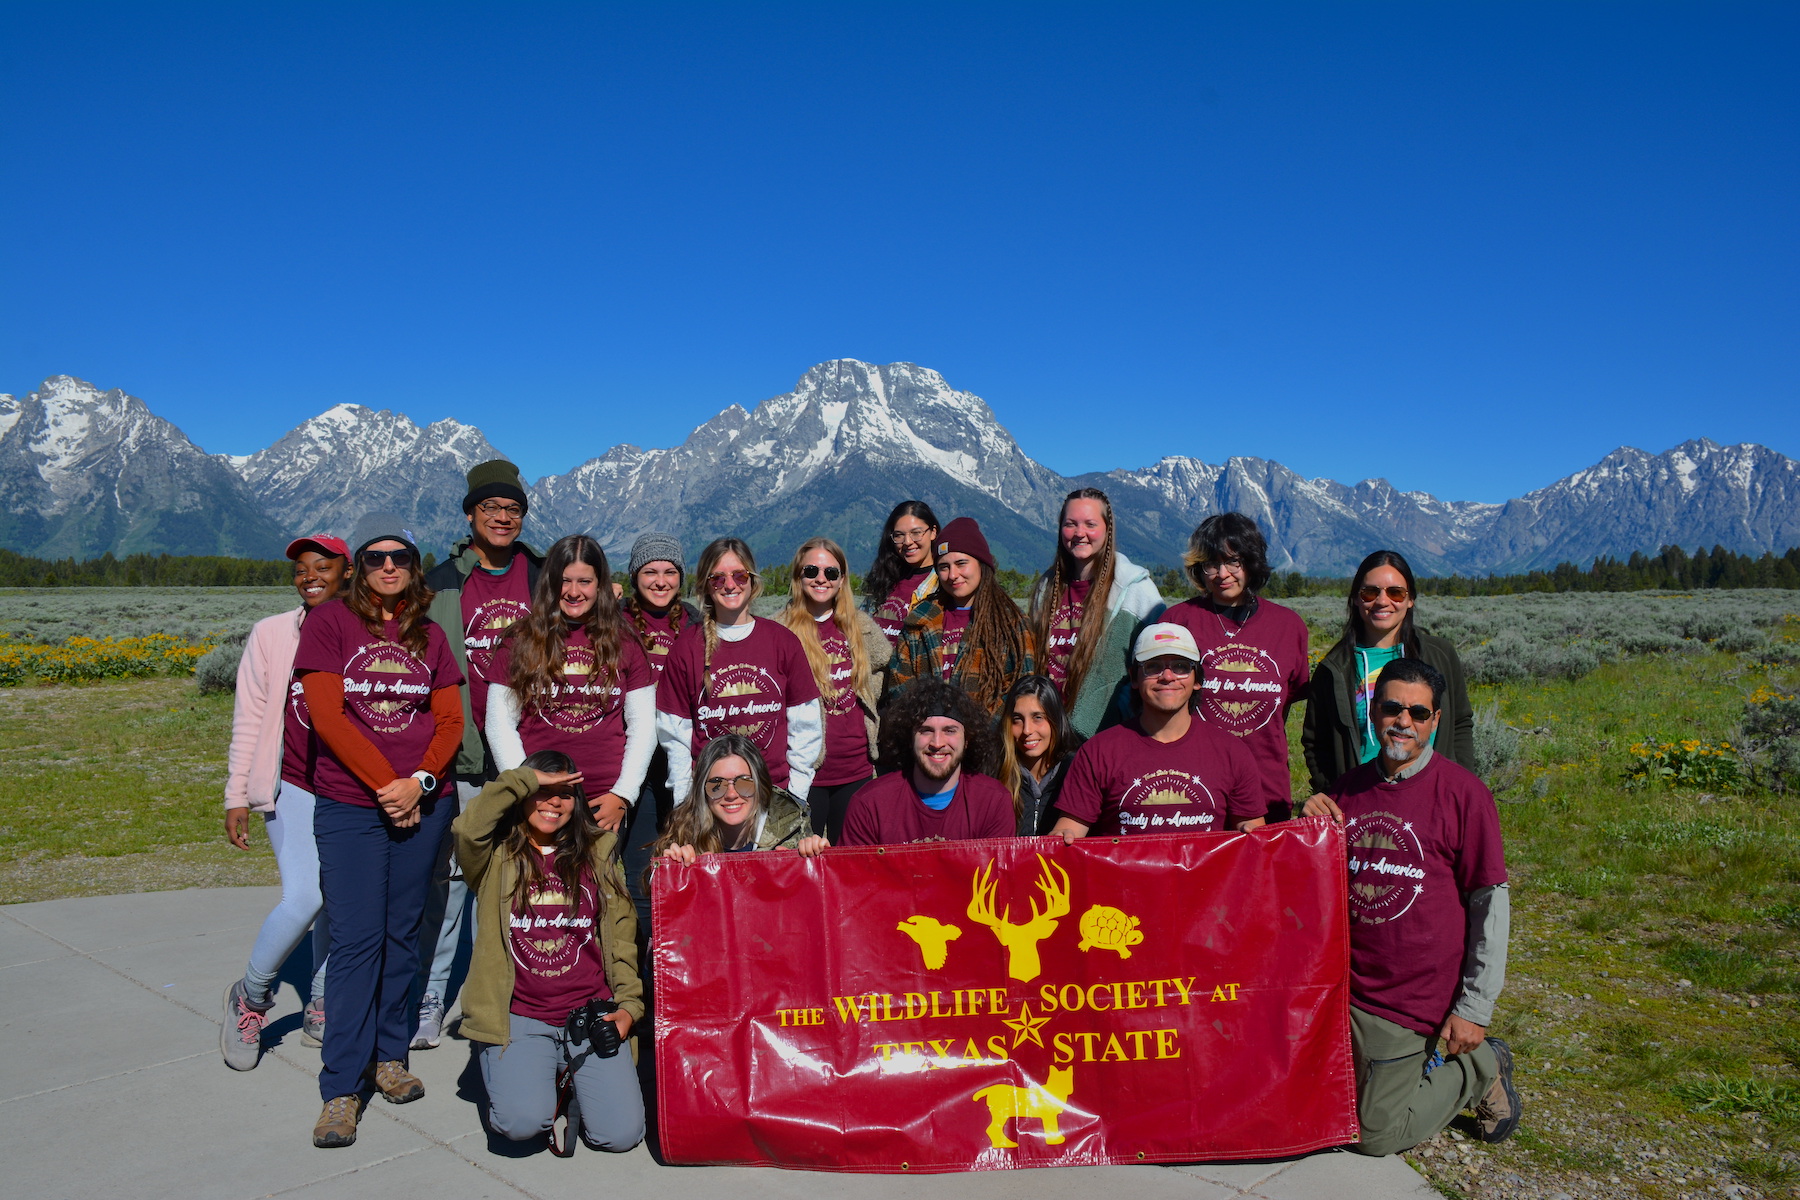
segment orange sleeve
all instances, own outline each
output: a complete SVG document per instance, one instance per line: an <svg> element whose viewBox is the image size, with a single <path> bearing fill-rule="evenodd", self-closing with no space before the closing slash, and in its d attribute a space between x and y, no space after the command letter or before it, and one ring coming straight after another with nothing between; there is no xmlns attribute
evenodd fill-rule
<svg viewBox="0 0 1800 1200"><path fill-rule="evenodd" d="M441 779L445 777L462 743L464 730L464 715L460 686L436 688L431 694L431 710L435 725L434 735L423 756L422 768Z"/></svg>
<svg viewBox="0 0 1800 1200"><path fill-rule="evenodd" d="M332 755L367 786L377 791L397 777L397 773L381 752L346 716L342 675L315 670L302 676L302 684L313 728ZM437 696L434 692L433 705L435 715ZM460 729L460 709L457 721Z"/></svg>

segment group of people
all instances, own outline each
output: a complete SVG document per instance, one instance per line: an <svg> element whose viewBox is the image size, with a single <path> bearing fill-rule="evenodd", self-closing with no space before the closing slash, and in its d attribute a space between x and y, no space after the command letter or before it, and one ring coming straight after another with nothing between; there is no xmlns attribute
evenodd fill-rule
<svg viewBox="0 0 1800 1200"><path fill-rule="evenodd" d="M765 581L746 542L723 536L701 549L690 585L683 546L661 533L637 538L621 584L594 538L570 534L540 553L520 539L530 502L515 467L497 459L468 471L468 534L428 573L414 536L390 513L365 516L349 541L317 534L289 545L301 607L256 624L240 665L226 804L227 837L246 848L249 811L261 813L282 877L282 894L224 999L223 1058L235 1070L255 1068L279 969L311 930L314 970L302 1031L323 1048L316 1146L350 1145L367 1096L404 1104L424 1095L408 1054L439 1044L464 923L474 924L460 1029L480 1050L489 1129L506 1138L625 1151L644 1136L643 1092L625 1055L653 997L638 966L649 923L648 880L657 863L707 854L1007 837L1251 831L1301 812L1342 822L1350 835L1351 1019L1364 1153L1386 1154L1434 1135L1467 1107L1488 1141L1509 1137L1520 1115L1508 1048L1485 1034L1504 975L1509 912L1497 809L1473 769L1472 713L1455 647L1415 628L1413 572L1396 552L1371 553L1353 577L1343 637L1313 666L1301 617L1257 594L1271 576L1266 543L1254 520L1229 512L1202 521L1183 556L1195 596L1168 606L1148 573L1121 553L1108 497L1088 487L1065 498L1051 561L1024 607L1001 588L995 556L973 518L940 522L927 503L909 499L890 512L858 601L844 549L826 537L803 542L789 564L788 599L776 618L752 612ZM1300 703L1308 787L1294 788L1289 765L1288 715Z"/></svg>

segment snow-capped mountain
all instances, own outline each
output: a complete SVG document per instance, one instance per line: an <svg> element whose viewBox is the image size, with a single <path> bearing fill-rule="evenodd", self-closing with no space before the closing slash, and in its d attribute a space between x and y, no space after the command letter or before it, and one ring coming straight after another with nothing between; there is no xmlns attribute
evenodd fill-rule
<svg viewBox="0 0 1800 1200"><path fill-rule="evenodd" d="M23 398L0 394L0 545L39 557L91 557L104 553L165 552L179 554L279 557L285 544L281 523L270 519L223 456L207 455L173 425L151 413L144 402L117 389L104 392L70 376L54 376Z"/></svg>
<svg viewBox="0 0 1800 1200"><path fill-rule="evenodd" d="M1049 559L1054 520L1063 495L1076 486L1101 486L1113 500L1123 550L1145 565L1176 565L1189 532L1208 514L1236 510L1262 525L1278 569L1345 574L1373 547L1397 548L1425 573L1515 571L1678 544L1716 544L1751 554L1800 544L1800 464L1764 447L1693 441L1657 456L1625 447L1595 466L1504 505L1442 500L1374 479L1352 485L1301 476L1273 461L1235 456L1218 465L1174 455L1148 467L1063 477L1029 458L980 397L954 389L935 371L905 362L878 366L844 358L814 366L791 391L748 409L732 404L670 449L622 445L534 485L526 538L541 546L564 532L590 531L621 559L638 533L673 532L693 553L723 532L743 535L775 570L804 538L821 533L841 541L858 565L871 559L882 518L900 497L926 498L943 518L976 516L1003 565L1033 570ZM345 403L303 423L266 450L239 459L205 455L135 399L59 376L22 401L0 395L0 543L28 553L89 555L140 548L185 553L274 553L287 532L349 532L363 511L386 507L413 521L424 546L441 554L467 529L459 506L469 465L502 455L476 427L445 419L422 429L406 416Z"/></svg>

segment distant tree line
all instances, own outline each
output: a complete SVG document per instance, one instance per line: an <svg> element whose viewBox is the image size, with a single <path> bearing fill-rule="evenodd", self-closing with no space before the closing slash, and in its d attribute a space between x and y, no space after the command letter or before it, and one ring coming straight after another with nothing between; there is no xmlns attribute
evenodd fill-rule
<svg viewBox="0 0 1800 1200"><path fill-rule="evenodd" d="M287 560L269 561L219 556L183 556L136 554L120 559L109 553L95 559L80 561L69 559L52 561L24 556L0 548L0 587L70 587L189 586L233 587L281 585L292 581L293 564Z"/></svg>

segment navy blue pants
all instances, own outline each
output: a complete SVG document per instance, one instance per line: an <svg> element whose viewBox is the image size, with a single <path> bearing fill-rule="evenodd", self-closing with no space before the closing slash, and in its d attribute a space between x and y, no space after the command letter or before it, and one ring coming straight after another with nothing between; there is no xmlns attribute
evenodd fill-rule
<svg viewBox="0 0 1800 1200"><path fill-rule="evenodd" d="M396 830L377 810L320 797L313 818L324 904L332 934L331 981L327 992L320 1089L322 1100L359 1092L372 1062L407 1059L415 1016L409 992L418 965L421 920L445 829L457 805L429 799L421 804L422 819L416 827Z"/></svg>

